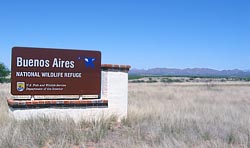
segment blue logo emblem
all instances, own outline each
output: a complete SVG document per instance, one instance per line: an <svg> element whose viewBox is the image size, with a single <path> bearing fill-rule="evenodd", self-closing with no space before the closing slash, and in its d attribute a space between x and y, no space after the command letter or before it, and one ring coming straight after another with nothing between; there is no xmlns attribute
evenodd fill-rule
<svg viewBox="0 0 250 148"><path fill-rule="evenodd" d="M94 64L94 60L95 62L96 58L88 57L78 57L79 60L83 58L85 65L87 68L89 67L94 69L95 65Z"/></svg>
<svg viewBox="0 0 250 148"><path fill-rule="evenodd" d="M21 92L25 90L25 82L17 82L17 91Z"/></svg>

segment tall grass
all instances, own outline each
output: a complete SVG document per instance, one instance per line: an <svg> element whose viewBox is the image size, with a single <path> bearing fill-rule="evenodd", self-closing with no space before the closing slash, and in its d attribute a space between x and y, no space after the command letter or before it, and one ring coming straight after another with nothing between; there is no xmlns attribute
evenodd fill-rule
<svg viewBox="0 0 250 148"><path fill-rule="evenodd" d="M250 86L233 86L235 85L222 86L218 85L188 86L183 85L175 86L160 84L130 84L129 101L129 117L125 123L131 127L136 127L137 133L139 133L137 137L142 137L138 140L139 144L142 141L150 147L164 147L166 146L173 147L246 147L249 141L249 137L250 119L249 115L250 111Z"/></svg>
<svg viewBox="0 0 250 148"><path fill-rule="evenodd" d="M0 114L0 147L6 148L11 147L93 147L109 147L113 148L126 147L138 148L179 147L250 147L250 115L250 85L245 83L242 85L237 84L223 85L218 84L200 85L184 85L186 84L174 85L161 83L147 84L141 84L131 83L129 86L129 99L128 118L124 118L121 122L116 122L116 117L112 116L109 118L101 118L97 120L88 121L84 120L78 123L69 118L65 119L61 119L41 117L25 120L18 120L13 119L8 116L8 109L5 99L9 97L9 85L1 85L0 93L1 97L0 106L1 107Z"/></svg>

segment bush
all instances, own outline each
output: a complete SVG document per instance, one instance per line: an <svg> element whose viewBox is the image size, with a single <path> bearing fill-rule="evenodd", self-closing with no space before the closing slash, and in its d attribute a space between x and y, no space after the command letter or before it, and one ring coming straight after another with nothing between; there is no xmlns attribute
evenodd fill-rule
<svg viewBox="0 0 250 148"><path fill-rule="evenodd" d="M144 83L146 81L142 80L135 80L131 81L131 83Z"/></svg>
<svg viewBox="0 0 250 148"><path fill-rule="evenodd" d="M153 80L150 80L145 82L149 83L157 83L159 81Z"/></svg>
<svg viewBox="0 0 250 148"><path fill-rule="evenodd" d="M134 80L144 78L145 76L134 75L130 75L129 73L128 78L128 80Z"/></svg>
<svg viewBox="0 0 250 148"><path fill-rule="evenodd" d="M11 81L11 79L7 78L0 78L0 83L10 83Z"/></svg>
<svg viewBox="0 0 250 148"><path fill-rule="evenodd" d="M8 82L11 80L7 79L6 78L10 73L9 69L2 63L0 63L0 83Z"/></svg>
<svg viewBox="0 0 250 148"><path fill-rule="evenodd" d="M178 82L176 83L181 82L183 82L181 80L177 79L163 78L161 80L162 83L169 83Z"/></svg>

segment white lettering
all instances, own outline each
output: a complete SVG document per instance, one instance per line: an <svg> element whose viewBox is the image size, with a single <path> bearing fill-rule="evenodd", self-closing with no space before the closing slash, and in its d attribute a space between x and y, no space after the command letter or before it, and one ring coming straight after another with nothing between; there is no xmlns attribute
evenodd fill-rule
<svg viewBox="0 0 250 148"><path fill-rule="evenodd" d="M16 76L19 77L40 77L40 73L38 72L16 72Z"/></svg>
<svg viewBox="0 0 250 148"><path fill-rule="evenodd" d="M21 67L22 65L22 58L21 57L17 57L17 67Z"/></svg>
<svg viewBox="0 0 250 148"><path fill-rule="evenodd" d="M39 59L41 60L37 59L24 59L21 57L17 57L17 64L16 62L17 67L42 67L40 68L45 67L49 67L49 60L47 60Z"/></svg>
<svg viewBox="0 0 250 148"><path fill-rule="evenodd" d="M42 72L41 75L42 73L42 77L63 77L63 73L61 72Z"/></svg>
<svg viewBox="0 0 250 148"><path fill-rule="evenodd" d="M29 59L29 66L33 67L33 60L31 59Z"/></svg>
<svg viewBox="0 0 250 148"><path fill-rule="evenodd" d="M50 62L49 60L37 59L24 59L21 57L17 57L16 64L17 67L39 67L41 68L46 67L46 68L50 67ZM74 61L69 61L67 60L65 61L60 58L54 58L53 61L52 67L59 68L72 68L73 70L74 66L75 68Z"/></svg>
<svg viewBox="0 0 250 148"><path fill-rule="evenodd" d="M82 73L64 73L64 77L70 77L77 78L81 78L82 77Z"/></svg>
<svg viewBox="0 0 250 148"><path fill-rule="evenodd" d="M56 59L58 58L54 58L53 62L52 67L61 68L74 68L74 61L65 61L60 59L62 58Z"/></svg>

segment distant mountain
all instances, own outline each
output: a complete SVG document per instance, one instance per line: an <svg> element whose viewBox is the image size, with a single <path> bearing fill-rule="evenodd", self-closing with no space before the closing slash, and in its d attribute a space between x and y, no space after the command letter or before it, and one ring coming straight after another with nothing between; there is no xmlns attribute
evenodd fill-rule
<svg viewBox="0 0 250 148"><path fill-rule="evenodd" d="M152 69L145 70L143 69L131 69L129 72L129 74L134 75L155 75L159 76L161 75L180 76L205 76L222 77L226 76L229 77L250 77L250 71L245 71L237 69L231 70L217 70L206 68L188 68L184 69L166 68L154 68Z"/></svg>

